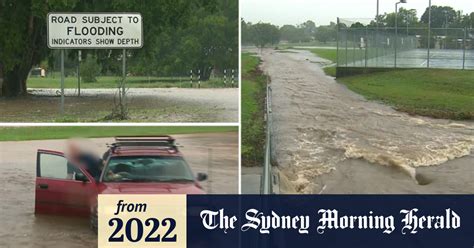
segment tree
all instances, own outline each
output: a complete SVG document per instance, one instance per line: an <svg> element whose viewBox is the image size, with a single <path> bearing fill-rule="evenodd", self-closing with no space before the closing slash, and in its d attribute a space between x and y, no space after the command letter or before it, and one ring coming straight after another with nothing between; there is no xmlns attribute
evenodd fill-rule
<svg viewBox="0 0 474 248"><path fill-rule="evenodd" d="M46 39L46 15L51 10L66 11L72 8L77 2L73 0L69 1L52 0L48 1L22 0L0 0L0 60L3 80L2 89L0 92L0 96L17 96L26 94L26 80L32 66L39 63L45 56L47 52Z"/></svg>
<svg viewBox="0 0 474 248"><path fill-rule="evenodd" d="M457 13L452 7L446 6L432 6L431 15L431 27L434 28L445 28L447 24L452 24L458 22ZM425 24L428 24L429 20L429 9L427 8L425 12L422 16L421 18L421 22ZM447 19L447 23L446 22Z"/></svg>
<svg viewBox="0 0 474 248"><path fill-rule="evenodd" d="M81 68L82 68L81 73L81 78L82 76L84 82L97 82L96 77L100 75L101 68L100 64L97 63L97 59L94 55L90 54L88 54L86 58L82 63Z"/></svg>
<svg viewBox="0 0 474 248"><path fill-rule="evenodd" d="M199 69L203 72L202 79L207 79L211 70L219 70L238 67L238 0L183 0L161 1L125 0L110 1L88 0L0 0L0 77L4 77L1 95L13 96L26 95L26 80L31 67L46 59L51 69L55 60L54 50L48 49L46 45L46 17L48 12L137 12L143 15L144 45L143 49L129 50L127 64L128 71L138 75L166 76L186 73L191 69L195 70ZM102 69L102 73L120 75L121 67L117 61L121 58L122 50L88 50L84 53L93 53Z"/></svg>
<svg viewBox="0 0 474 248"><path fill-rule="evenodd" d="M300 25L299 27L303 30L305 41L310 41L315 38L316 30L317 30L316 25L313 21L309 20Z"/></svg>
<svg viewBox="0 0 474 248"><path fill-rule="evenodd" d="M332 24L325 26L320 26L317 28L316 39L321 42L324 43L328 42L329 41L335 41L337 38L337 27L336 23L332 22L330 23Z"/></svg>
<svg viewBox="0 0 474 248"><path fill-rule="evenodd" d="M281 41L282 40L284 40L293 43L300 42L304 40L304 34L303 30L298 28L293 25L285 25L280 28Z"/></svg>
<svg viewBox="0 0 474 248"><path fill-rule="evenodd" d="M280 40L280 35L278 27L268 23L258 23L252 26L254 34L254 38L253 41L254 45L261 49L270 44L273 45L278 44Z"/></svg>

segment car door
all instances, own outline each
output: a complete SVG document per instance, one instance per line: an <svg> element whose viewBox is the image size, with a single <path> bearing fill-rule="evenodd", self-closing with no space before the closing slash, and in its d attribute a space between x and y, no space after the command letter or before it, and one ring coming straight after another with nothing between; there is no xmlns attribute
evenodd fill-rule
<svg viewBox="0 0 474 248"><path fill-rule="evenodd" d="M97 195L97 187L93 178L89 173L78 166L70 163L63 153L54 151L42 150L38 150L37 155L37 168L35 206L35 213L40 214L51 214L81 216L88 216L90 212L89 204L92 198Z"/></svg>

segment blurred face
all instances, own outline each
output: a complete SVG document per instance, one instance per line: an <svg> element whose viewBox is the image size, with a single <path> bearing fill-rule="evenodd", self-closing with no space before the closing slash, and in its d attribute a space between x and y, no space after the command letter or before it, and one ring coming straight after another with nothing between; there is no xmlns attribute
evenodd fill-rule
<svg viewBox="0 0 474 248"><path fill-rule="evenodd" d="M71 157L75 157L79 155L80 151L80 149L78 145L75 141L71 140L69 140L68 143L68 155Z"/></svg>

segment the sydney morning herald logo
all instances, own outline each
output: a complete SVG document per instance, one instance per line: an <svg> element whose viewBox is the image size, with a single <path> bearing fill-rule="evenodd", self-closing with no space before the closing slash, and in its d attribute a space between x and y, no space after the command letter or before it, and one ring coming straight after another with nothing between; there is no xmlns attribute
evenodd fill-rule
<svg viewBox="0 0 474 248"><path fill-rule="evenodd" d="M199 213L204 227L209 230L221 230L225 233L239 229L243 232L252 231L257 231L261 234L269 234L275 230L293 230L302 235L310 234L313 230L312 225L312 221L316 221L316 226L314 229L318 234L322 235L331 230L379 230L385 234L393 234L397 229L397 223L399 223L401 234L405 235L410 234L414 235L425 230L453 230L461 228L461 219L459 215L451 209L446 209L440 213L429 215L422 215L418 208L400 210L397 216L393 215L379 215L371 211L364 215L346 215L341 213L335 209L319 209L314 216L304 215L281 215L274 211L267 214L256 209L248 209L245 213L245 218L240 227L237 226L239 222L235 215L230 216L225 214L225 209L213 210L204 210Z"/></svg>

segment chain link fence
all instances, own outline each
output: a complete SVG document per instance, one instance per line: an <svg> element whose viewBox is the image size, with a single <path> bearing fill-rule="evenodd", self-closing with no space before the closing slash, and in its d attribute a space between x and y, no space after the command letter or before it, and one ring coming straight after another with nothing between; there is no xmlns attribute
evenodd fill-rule
<svg viewBox="0 0 474 248"><path fill-rule="evenodd" d="M457 69L474 69L474 29L462 28L434 28L430 30L423 28L402 27L394 28L381 27L379 28L371 26L363 27L345 27L345 25L339 25L337 48L337 67L394 68L434 68Z"/></svg>

